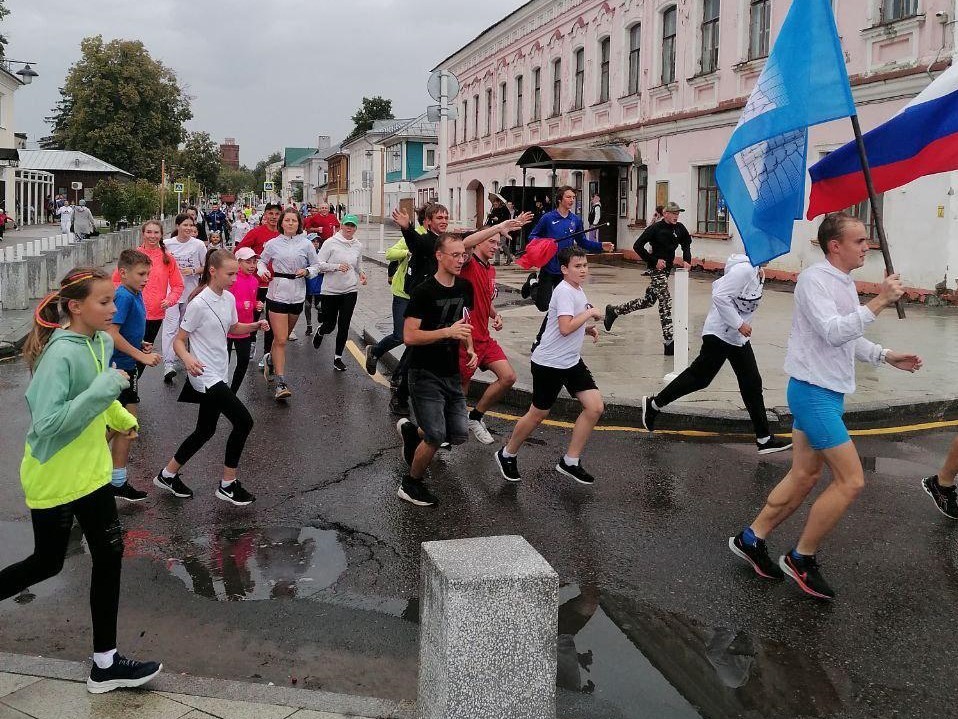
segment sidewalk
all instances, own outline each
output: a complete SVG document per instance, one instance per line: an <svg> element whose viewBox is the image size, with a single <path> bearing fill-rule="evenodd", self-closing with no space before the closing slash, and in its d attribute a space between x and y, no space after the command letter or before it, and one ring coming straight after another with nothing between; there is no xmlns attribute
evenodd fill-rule
<svg viewBox="0 0 958 719"><path fill-rule="evenodd" d="M412 704L310 690L194 677L163 672L150 684L149 689L117 690L100 696L88 693L85 682L90 670L88 663L20 656L0 652L0 719L85 719L89 717L134 717L144 719L411 719L416 712Z"/></svg>

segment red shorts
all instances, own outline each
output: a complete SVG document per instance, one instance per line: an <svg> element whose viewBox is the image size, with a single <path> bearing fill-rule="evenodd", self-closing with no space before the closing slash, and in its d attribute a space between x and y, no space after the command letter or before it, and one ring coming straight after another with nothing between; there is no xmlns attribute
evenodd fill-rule
<svg viewBox="0 0 958 719"><path fill-rule="evenodd" d="M474 350L478 357L478 369L471 369L467 367L468 356L463 345L460 345L459 366L461 378L465 381L470 380L477 370L486 370L492 363L507 359L505 352L495 340L490 338L474 338Z"/></svg>

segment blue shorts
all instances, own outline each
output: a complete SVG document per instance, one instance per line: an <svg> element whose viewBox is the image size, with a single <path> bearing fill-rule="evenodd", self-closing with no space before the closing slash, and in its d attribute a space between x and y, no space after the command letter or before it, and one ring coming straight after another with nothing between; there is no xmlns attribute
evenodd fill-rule
<svg viewBox="0 0 958 719"><path fill-rule="evenodd" d="M839 446L851 439L842 419L844 408L844 394L840 393L799 380L790 377L787 389L787 402L793 417L793 429L802 431L807 437L812 448L816 450L824 450Z"/></svg>

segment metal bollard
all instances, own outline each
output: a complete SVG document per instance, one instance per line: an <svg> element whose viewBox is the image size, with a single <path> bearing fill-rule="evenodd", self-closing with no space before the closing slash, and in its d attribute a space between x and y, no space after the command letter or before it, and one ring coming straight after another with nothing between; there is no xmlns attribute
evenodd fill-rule
<svg viewBox="0 0 958 719"><path fill-rule="evenodd" d="M689 355L689 300L690 280L689 271L684 268L676 268L674 272L673 314L673 333L674 347L673 370L665 376L664 380L669 383L688 367Z"/></svg>

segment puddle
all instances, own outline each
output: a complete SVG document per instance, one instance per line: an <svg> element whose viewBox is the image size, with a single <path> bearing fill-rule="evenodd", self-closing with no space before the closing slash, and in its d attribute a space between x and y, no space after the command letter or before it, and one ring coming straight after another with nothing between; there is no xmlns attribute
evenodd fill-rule
<svg viewBox="0 0 958 719"><path fill-rule="evenodd" d="M347 568L347 561L335 530L323 530L309 527L299 528L267 527L248 529L226 529L213 535L202 535L192 539L183 555L165 560L168 570L196 595L219 601L247 601L303 597L332 586Z"/></svg>
<svg viewBox="0 0 958 719"><path fill-rule="evenodd" d="M34 542L32 526L30 522L1 521L0 526L0 568L27 558L33 552ZM67 581L66 576L62 573L54 577L27 589L12 598L14 603L20 605L28 604L38 598L51 597L61 592ZM67 558L86 553L86 544L79 526L75 523L72 528L67 551ZM11 605L5 602L0 602L0 612L11 609Z"/></svg>

